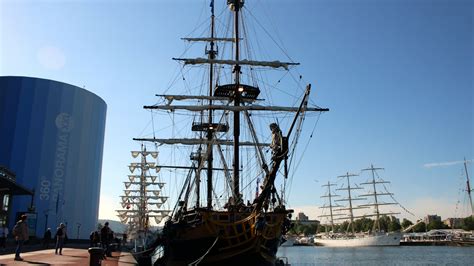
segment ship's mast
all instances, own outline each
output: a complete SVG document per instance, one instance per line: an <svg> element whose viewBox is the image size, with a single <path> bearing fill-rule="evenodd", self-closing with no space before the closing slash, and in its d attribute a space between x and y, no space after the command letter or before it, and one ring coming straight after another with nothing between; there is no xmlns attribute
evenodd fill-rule
<svg viewBox="0 0 474 266"><path fill-rule="evenodd" d="M208 109L208 120L209 126L207 132L207 138L208 142L207 149L207 165L208 163L207 172L207 208L210 209L212 208L212 197L213 167L213 148L212 144L213 134L213 130L212 126L213 120L213 113L212 109ZM214 4L214 0L211 3L211 36L210 49L207 53L210 60L214 60L216 56L216 52L214 49L214 29L215 25ZM209 106L212 106L213 86L213 68L214 64L210 62L209 69L209 95L210 97L209 102Z"/></svg>
<svg viewBox="0 0 474 266"><path fill-rule="evenodd" d="M234 138L234 149L233 172L233 192L234 198L239 199L240 195L240 186L239 167L240 163L239 158L239 148L240 126L240 111L235 109L234 114L233 128ZM239 42L239 13L240 9L243 5L243 0L228 0L228 3L230 3L230 7L234 12L234 16L235 52L235 59L238 63L240 55ZM240 66L237 62L234 66L235 87L234 92L234 106L240 106Z"/></svg>
<svg viewBox="0 0 474 266"><path fill-rule="evenodd" d="M383 170L383 168L374 168L373 164L371 164L371 167L367 169L363 169L362 171L365 171L370 170L372 174L372 183L374 191L373 190L374 202L374 206L376 214L376 222L379 232L380 230L380 219L379 221L380 215L379 206L378 202L376 186L375 175L375 171L378 170Z"/></svg>
<svg viewBox="0 0 474 266"><path fill-rule="evenodd" d="M213 170L217 170L213 166L213 145L233 145L233 159L231 183L231 193L235 203L241 202L240 185L240 146L252 145L257 149L268 144L261 143L255 138L253 142L240 142L240 112L248 113L248 111L268 111L297 112L297 117L303 108L257 105L245 103L258 101L260 91L258 87L243 84L241 80L241 66L253 66L289 69L290 66L299 65L299 63L274 61L256 61L244 59L240 60L240 12L244 4L244 0L227 0L228 5L234 16L234 30L232 38L215 38L215 27L214 1L211 1L211 37L182 38L187 41L205 41L210 43L210 50L206 48L207 58L173 58L173 60L181 61L186 65L209 64L209 95L188 96L180 95L160 95L169 101L166 105L143 106L147 109L170 110L182 110L201 112L201 119L207 111L208 118L205 124L202 120L198 123L193 123L192 130L206 132L206 136L198 139L146 139L142 138L137 140L157 142L168 144L178 144L191 145L203 143L207 149L205 157L191 157L202 159L207 165L207 208L212 209L213 179ZM218 110L233 113L233 141L220 140L216 132L228 132L229 128L228 124L213 123L213 110ZM214 65L231 65L233 69L233 83L220 85L215 81ZM232 60L226 59L216 59L218 51L215 43L220 41L227 42L234 42ZM205 100L209 105L170 105L173 100ZM199 193L200 170L204 168L199 159L199 167L196 172L197 207L199 207L200 198ZM306 107L307 95L305 95L305 102L304 111L328 111L328 108L320 108ZM215 105L216 101L233 100L233 105L227 104ZM275 164L275 170L273 174L266 170L266 175L275 177L279 164ZM263 159L263 169L267 168ZM230 172L225 164L225 172ZM222 158L221 151L216 149ZM249 118L248 123L252 125Z"/></svg>
<svg viewBox="0 0 474 266"><path fill-rule="evenodd" d="M353 207L352 202L354 200L359 200L359 198L352 198L351 194L351 190L360 189L362 188L358 187L351 187L350 182L350 177L357 176L359 175L351 174L347 172L346 175L339 176L337 177L343 178L347 178L347 187L338 189L336 190L347 190L348 192L348 198L346 199L336 200L339 201L348 201L350 206L346 209L349 210L350 225L353 235L355 233L354 222L354 216L353 209L355 209L358 207ZM345 209L338 209L341 210L347 210Z"/></svg>
<svg viewBox="0 0 474 266"><path fill-rule="evenodd" d="M141 164L140 185L139 212L139 231L143 231L146 233L148 227L147 210L148 201L147 194L147 187L146 172L145 167L147 164L146 160L146 156L141 156ZM146 152L146 148L142 143L142 149L145 154Z"/></svg>
<svg viewBox="0 0 474 266"><path fill-rule="evenodd" d="M470 183L469 178L467 167L467 162L465 158L464 159L464 166L466 175L466 179L467 191L470 202L471 208L471 217L474 217L474 207L471 194L472 190L470 187Z"/></svg>
<svg viewBox="0 0 474 266"><path fill-rule="evenodd" d="M399 214L401 213L391 212L381 213L379 207L379 206L384 205L396 205L396 202L380 202L379 197L384 196L391 196L394 194L387 191L388 192L377 192L376 184L387 184L391 182L380 180L376 181L375 176L377 170L384 170L384 168L375 168L372 163L370 168L362 169L362 171L371 171L372 177L372 181L368 182L361 183L360 185L373 185L373 193L365 194L359 196L364 197L369 196L374 198L374 203L359 205L359 207L374 207L376 219L373 228L381 232L380 219L380 215L392 215Z"/></svg>
<svg viewBox="0 0 474 266"><path fill-rule="evenodd" d="M336 207L342 207L339 205L335 205L331 202L333 201L332 198L340 196L338 195L332 194L331 190L331 186L333 186L337 184L333 184L328 181L329 182L325 185L322 186L324 187L328 187L328 191L327 195L320 196L323 198L327 197L330 205L321 207L322 208L329 208L330 212L330 215L329 213L331 228L332 232L334 232L334 216L339 216L344 214L334 214L333 212L333 208ZM328 217L328 215L322 215L318 217Z"/></svg>
<svg viewBox="0 0 474 266"><path fill-rule="evenodd" d="M140 156L140 162L136 163L130 163L129 168L132 175L128 176L130 182L124 182L125 186L125 195L121 196L121 204L124 209L116 210L122 223L129 224L129 232L133 234L133 238L146 236L150 223L149 219L153 218L157 224L171 211L167 210L159 210L166 201L168 197L162 196L160 193L165 183L157 182L157 176L151 175L150 172L152 168L158 173L160 168L156 168L156 164L147 159L150 154L155 160L159 152L151 152L147 151L146 147L142 144L141 150L131 152L133 158ZM160 189L150 189L148 185L156 185ZM138 175L133 175L135 170L141 171Z"/></svg>

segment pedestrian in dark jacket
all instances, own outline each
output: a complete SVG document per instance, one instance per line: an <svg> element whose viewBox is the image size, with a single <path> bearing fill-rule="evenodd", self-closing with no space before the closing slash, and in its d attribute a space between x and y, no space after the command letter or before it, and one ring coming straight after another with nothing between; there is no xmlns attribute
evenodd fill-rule
<svg viewBox="0 0 474 266"><path fill-rule="evenodd" d="M24 242L28 240L29 238L28 228L27 221L27 217L26 215L22 215L17 223L14 228L13 233L15 237L16 243L17 241L17 246L15 254L15 260L20 261L24 260L20 257L21 250Z"/></svg>
<svg viewBox="0 0 474 266"><path fill-rule="evenodd" d="M57 229L55 236L56 242L55 253L57 256L58 252L58 248L59 250L59 255L62 255L62 251L64 243L64 239L66 238L66 231L65 226L62 222L59 227Z"/></svg>
<svg viewBox="0 0 474 266"><path fill-rule="evenodd" d="M43 248L47 249L49 248L49 244L51 240L52 235L51 230L51 228L48 228L44 234L43 239Z"/></svg>
<svg viewBox="0 0 474 266"><path fill-rule="evenodd" d="M100 235L98 231L92 231L90 235L90 246L92 247L96 247L100 246Z"/></svg>
<svg viewBox="0 0 474 266"><path fill-rule="evenodd" d="M105 222L104 226L101 228L100 233L102 248L104 249L106 256L111 256L111 254L109 250L109 245L111 240L110 237L110 233L111 229L109 227L109 223L107 222Z"/></svg>

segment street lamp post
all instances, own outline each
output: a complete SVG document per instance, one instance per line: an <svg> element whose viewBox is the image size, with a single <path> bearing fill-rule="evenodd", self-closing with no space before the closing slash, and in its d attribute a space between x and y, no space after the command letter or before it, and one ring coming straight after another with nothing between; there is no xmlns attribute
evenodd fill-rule
<svg viewBox="0 0 474 266"><path fill-rule="evenodd" d="M79 235L80 231L81 223L76 223L77 225L77 239L79 239Z"/></svg>
<svg viewBox="0 0 474 266"><path fill-rule="evenodd" d="M45 219L45 223L44 230L46 233L46 231L48 227L48 221L49 209L48 209L44 211Z"/></svg>

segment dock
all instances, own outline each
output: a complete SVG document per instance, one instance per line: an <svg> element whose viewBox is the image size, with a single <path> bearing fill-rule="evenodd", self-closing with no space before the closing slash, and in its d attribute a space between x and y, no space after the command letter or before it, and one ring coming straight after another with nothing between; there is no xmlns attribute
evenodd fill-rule
<svg viewBox="0 0 474 266"><path fill-rule="evenodd" d="M0 255L0 265L25 265L29 264L44 265L89 265L89 256L88 249L74 248L63 248L62 255L55 255L55 249L48 249L32 251L21 253L21 257L25 260L21 261L14 261L15 256L14 252L10 254ZM112 252L112 257L108 257L100 263L103 266L125 266L138 265L131 253L127 252Z"/></svg>

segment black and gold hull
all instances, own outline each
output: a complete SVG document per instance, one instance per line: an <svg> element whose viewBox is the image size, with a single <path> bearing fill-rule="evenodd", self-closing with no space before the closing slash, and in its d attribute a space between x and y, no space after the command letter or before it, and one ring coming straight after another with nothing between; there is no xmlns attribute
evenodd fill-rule
<svg viewBox="0 0 474 266"><path fill-rule="evenodd" d="M163 256L152 263L155 265L187 265L195 263L202 265L276 265L276 255L289 211L284 209L277 210L261 214L244 208L243 210L227 211L212 211L204 209L196 209L186 213L178 222L168 222L164 229L162 241ZM263 226L257 226L259 216L265 221Z"/></svg>

